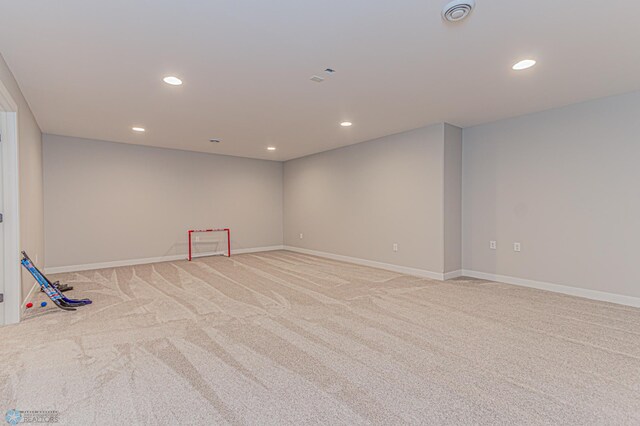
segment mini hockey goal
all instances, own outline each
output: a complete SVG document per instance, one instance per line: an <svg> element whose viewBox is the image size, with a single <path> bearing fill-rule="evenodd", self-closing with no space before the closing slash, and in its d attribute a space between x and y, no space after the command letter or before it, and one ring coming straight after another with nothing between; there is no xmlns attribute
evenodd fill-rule
<svg viewBox="0 0 640 426"><path fill-rule="evenodd" d="M192 242L193 244L193 239L192 235L195 233L221 232L226 232L227 238L227 251L226 256L229 257L231 253L230 248L230 228L213 228L215 229L191 230L188 231L188 260L191 261L193 257L193 249Z"/></svg>

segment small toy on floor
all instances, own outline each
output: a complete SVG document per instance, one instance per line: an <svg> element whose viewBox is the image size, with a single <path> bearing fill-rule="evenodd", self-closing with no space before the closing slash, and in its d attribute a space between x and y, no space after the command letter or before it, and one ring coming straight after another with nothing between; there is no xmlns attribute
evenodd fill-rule
<svg viewBox="0 0 640 426"><path fill-rule="evenodd" d="M47 302L43 301L43 303L42 301L40 305L41 307L45 307L47 306Z"/></svg>
<svg viewBox="0 0 640 426"><path fill-rule="evenodd" d="M33 303L31 302L30 302L26 304L26 308L31 308L33 307Z"/></svg>

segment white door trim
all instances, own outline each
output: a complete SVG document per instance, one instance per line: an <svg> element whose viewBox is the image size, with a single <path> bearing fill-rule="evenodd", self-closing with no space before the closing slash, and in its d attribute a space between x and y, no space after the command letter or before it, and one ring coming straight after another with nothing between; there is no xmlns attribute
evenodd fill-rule
<svg viewBox="0 0 640 426"><path fill-rule="evenodd" d="M4 209L3 213L4 217L4 277L0 277L4 282L4 318L0 320L0 324L12 324L20 321L21 305L21 275L20 252L19 195L18 140L18 106L4 85L0 80L0 113L6 113L6 132L2 136L0 147L2 151L2 177Z"/></svg>

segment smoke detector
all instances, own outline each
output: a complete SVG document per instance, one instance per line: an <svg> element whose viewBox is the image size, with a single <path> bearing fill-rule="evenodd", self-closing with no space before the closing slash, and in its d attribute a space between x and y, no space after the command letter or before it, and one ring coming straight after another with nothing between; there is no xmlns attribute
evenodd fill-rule
<svg viewBox="0 0 640 426"><path fill-rule="evenodd" d="M475 6L475 0L453 0L448 3L443 9L442 14L443 19L449 22L457 22L462 20L466 18L471 12Z"/></svg>

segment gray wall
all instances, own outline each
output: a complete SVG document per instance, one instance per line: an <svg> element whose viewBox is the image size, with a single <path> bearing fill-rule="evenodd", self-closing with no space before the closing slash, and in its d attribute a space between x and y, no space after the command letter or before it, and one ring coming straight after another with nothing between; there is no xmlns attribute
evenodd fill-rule
<svg viewBox="0 0 640 426"><path fill-rule="evenodd" d="M640 296L637 266L640 259L640 246L637 241L640 231L640 91L465 129L463 133L463 265L465 269L633 296ZM516 241L522 243L522 251L515 254L511 244ZM498 251L489 250L489 242L492 238L498 241Z"/></svg>
<svg viewBox="0 0 640 426"><path fill-rule="evenodd" d="M268 161L138 146L44 134L45 219L47 268L184 254L187 250L186 235L187 229L229 226L232 231L232 248L239 249L282 245L282 163ZM198 245L200 251L217 251L218 243L202 243ZM222 239L222 235L206 237L215 241Z"/></svg>
<svg viewBox="0 0 640 426"><path fill-rule="evenodd" d="M0 54L0 79L10 93L13 99L18 105L19 178L20 216L20 237L21 249L27 251L38 266L42 267L44 263L44 239L43 206L42 146L42 133L17 83L2 56ZM35 282L29 273L22 269L22 301L28 294Z"/></svg>
<svg viewBox="0 0 640 426"><path fill-rule="evenodd" d="M462 270L462 129L445 123L444 128L444 192L444 272L455 272Z"/></svg>
<svg viewBox="0 0 640 426"><path fill-rule="evenodd" d="M438 273L443 272L444 240L443 220L444 124L439 124L289 161L284 165L284 195L285 245L416 268ZM392 252L393 243L398 243L399 252ZM305 238L298 238L301 232Z"/></svg>

